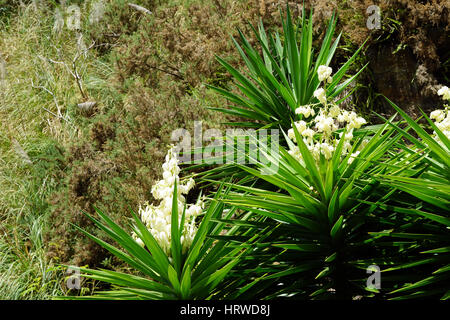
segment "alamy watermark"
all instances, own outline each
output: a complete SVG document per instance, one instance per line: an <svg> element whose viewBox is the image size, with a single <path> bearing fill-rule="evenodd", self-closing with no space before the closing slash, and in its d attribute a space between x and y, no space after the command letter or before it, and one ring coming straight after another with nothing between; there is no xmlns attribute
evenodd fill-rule
<svg viewBox="0 0 450 320"><path fill-rule="evenodd" d="M66 286L68 289L75 290L80 290L81 288L81 281L80 268L75 266L71 266L67 269L66 274L69 275L66 281Z"/></svg>
<svg viewBox="0 0 450 320"><path fill-rule="evenodd" d="M60 7L55 8L54 15L54 22L53 31L58 33L62 31L65 25L68 30L75 31L81 30L81 25L82 9L78 5L74 4L66 7L65 5L65 1L63 1ZM100 22L105 12L105 4L101 0L93 2L87 13L89 16L88 20L90 24L95 24Z"/></svg>
<svg viewBox="0 0 450 320"><path fill-rule="evenodd" d="M82 10L77 4L66 6L65 1L62 1L60 6L54 9L54 15L53 34L59 34L63 31L65 26L69 30L77 33L77 45L79 52L86 52L87 48L83 40L83 34L81 33L82 25L82 16L88 16L88 21L89 25L98 24L102 19L105 13L105 9L106 7L102 0L99 0L92 3L88 10L85 5Z"/></svg>
<svg viewBox="0 0 450 320"><path fill-rule="evenodd" d="M366 269L367 274L371 274L368 278L366 283L366 287L369 289L373 290L377 290L381 289L381 271L378 265L371 265Z"/></svg>
<svg viewBox="0 0 450 320"><path fill-rule="evenodd" d="M366 20L366 25L369 30L380 29L381 29L381 10L379 6L375 5L371 5L367 8L366 12L368 15L367 22Z"/></svg>
<svg viewBox="0 0 450 320"><path fill-rule="evenodd" d="M261 165L261 173L265 175L275 174L278 170L279 164L279 129L261 129L257 130L253 129L228 129L223 132L219 129L215 128L204 130L202 121L195 121L193 136L188 130L183 128L177 129L172 132L171 139L175 144L178 159L185 164L206 164L210 165L219 164L257 164Z"/></svg>
<svg viewBox="0 0 450 320"><path fill-rule="evenodd" d="M7 73L6 62L0 54L0 85L1 85L5 82L7 77Z"/></svg>

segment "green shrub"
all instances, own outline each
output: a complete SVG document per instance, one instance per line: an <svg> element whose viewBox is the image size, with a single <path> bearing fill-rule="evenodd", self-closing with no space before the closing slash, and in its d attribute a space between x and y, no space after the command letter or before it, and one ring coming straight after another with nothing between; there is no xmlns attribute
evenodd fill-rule
<svg viewBox="0 0 450 320"><path fill-rule="evenodd" d="M229 109L223 108L217 110L251 120L255 127L266 127L281 126L284 130L289 127L295 111L298 107L311 104L318 101L313 95L319 84L317 72L320 65L329 65L338 46L341 34L332 42L336 21L334 15L330 22L319 52L315 61L312 55L313 30L312 11L307 21L304 9L300 25L294 24L288 7L287 17L283 25L283 38L279 33L267 34L261 21L259 25L259 32L255 31L262 55L252 47L244 35L240 32L241 46L234 40L235 45L246 65L248 72L242 73L221 58L217 59L232 75L241 94L237 95L227 90L212 86L211 87L233 103ZM345 90L362 70L342 83L341 82L351 64L359 52L358 49L353 56L335 73L333 80L327 87L327 95L331 98L336 97ZM235 125L250 126L246 123L235 123ZM298 36L301 40L298 44Z"/></svg>

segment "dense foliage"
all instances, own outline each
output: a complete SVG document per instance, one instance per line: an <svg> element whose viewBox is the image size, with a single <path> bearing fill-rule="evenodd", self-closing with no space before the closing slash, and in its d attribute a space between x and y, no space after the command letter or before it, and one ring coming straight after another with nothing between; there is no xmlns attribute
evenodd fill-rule
<svg viewBox="0 0 450 320"><path fill-rule="evenodd" d="M339 90L352 81L354 76L337 86L344 74L347 64L334 75L328 66L334 50L328 53L333 25L332 21L315 66L310 68L312 59L311 36L311 17L307 19L305 13L300 24L293 23L289 10L284 24L284 46L280 43L281 36L270 37L270 48L262 24L259 29L259 43L262 47L262 58L240 34L245 50L235 43L250 73L246 76L219 58L221 62L233 76L245 98L216 87L220 93L236 104L229 109L239 115L282 130L292 124L277 154L271 153L268 147L257 145L269 161L254 159L253 164L223 165L236 176L220 178L220 166L198 176L200 181L219 185L219 190L213 193L191 246L184 253L180 242L188 210L177 202L177 182L166 197L173 198L170 225L170 251L164 250L168 243L154 240L159 233L154 227L147 228L135 216L135 241L101 212L103 223L93 220L129 253L124 253L95 238L102 245L149 276L153 280L144 280L113 272L82 269L88 277L109 282L119 288L101 293L91 298L191 298L257 298L346 299L379 298L402 299L429 296L441 299L449 298L448 285L450 280L448 247L449 207L449 115L447 109L432 113L433 121L424 114L435 133L430 134L403 111L388 100L404 120L384 119L383 125L363 126L367 122L354 112L340 109ZM368 286L366 270L381 269L381 283L377 286ZM444 87L439 92L447 101L449 88ZM240 126L245 126L246 122L236 122ZM270 167L274 163L279 164L275 169Z"/></svg>
<svg viewBox="0 0 450 320"><path fill-rule="evenodd" d="M449 55L449 11L445 1L378 1L382 12L381 29L368 29L366 21L372 1L305 0L305 9L297 1L249 0L137 1L114 0L62 1L0 0L0 271L0 299L45 299L56 296L110 299L221 299L226 298L399 299L419 297L448 298L449 281L448 106L441 104L449 99L448 81ZM262 146L258 150L267 157L240 164L182 166L171 158L161 167L174 128L192 129L195 120L202 120L204 129L229 126L255 130L280 129L278 154ZM67 290L66 266L84 266L80 291ZM381 289L366 286L372 265L381 270ZM77 9L81 19L76 27ZM172 207L177 194L177 208Z"/></svg>

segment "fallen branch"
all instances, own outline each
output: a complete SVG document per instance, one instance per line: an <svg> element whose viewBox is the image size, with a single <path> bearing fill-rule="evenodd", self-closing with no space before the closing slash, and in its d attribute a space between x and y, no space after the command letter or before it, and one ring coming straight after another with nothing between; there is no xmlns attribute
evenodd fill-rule
<svg viewBox="0 0 450 320"><path fill-rule="evenodd" d="M128 3L128 5L136 10L145 14L152 14L152 12L144 7L131 3Z"/></svg>
<svg viewBox="0 0 450 320"><path fill-rule="evenodd" d="M56 61L52 59L47 57L43 57L39 55L37 56L42 60L46 60L52 63L56 64L60 64L66 67L67 70L72 76L75 80L77 84L77 86L82 96L84 101L88 101L88 96L85 92L83 88L81 80L82 80L81 77L78 72L76 64L77 61L81 56L94 47L102 46L100 45L95 45L94 41L89 47L83 50L77 52L77 53L72 61L72 70L65 62L61 61ZM44 88L40 88L47 91L49 91Z"/></svg>

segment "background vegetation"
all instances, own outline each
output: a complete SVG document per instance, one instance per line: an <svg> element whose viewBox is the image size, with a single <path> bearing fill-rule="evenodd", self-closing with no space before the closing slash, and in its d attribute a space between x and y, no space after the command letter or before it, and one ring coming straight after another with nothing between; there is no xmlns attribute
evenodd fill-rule
<svg viewBox="0 0 450 320"><path fill-rule="evenodd" d="M133 2L152 11L149 15L130 7L126 1L104 1L104 14L94 24L90 19L95 1L28 1L4 1L0 3L0 57L5 61L6 77L0 84L0 297L12 299L46 298L66 292L61 278L63 274L54 263L125 268L100 247L71 226L75 224L104 239L108 239L81 211L94 212L93 205L109 214L121 226L130 215L128 208L152 199L150 188L161 173L160 167L173 129L182 127L192 130L194 120L202 119L205 127L218 127L230 118L213 113L206 107L222 107L226 100L204 84L228 88L232 77L214 58L218 54L234 67L243 66L229 36L236 36L238 27L248 36L251 44L256 42L247 22L255 25L261 17L267 29L281 30L279 7L285 8L286 1L256 0L227 1L145 0ZM307 8L313 6L314 46L319 45L333 11L338 13L338 30L344 33L332 65L335 70L368 38L354 70L370 62L355 85L358 90L347 103L368 114L373 110L385 116L393 114L393 108L378 97L379 92L389 97L416 119L419 105L426 111L433 110L438 102L436 94L438 83L448 83L449 53L449 1L378 1L382 12L382 29L368 31L366 24L368 1L306 1ZM59 33L55 28L55 9L62 11L72 4L78 4L81 10L80 30L71 30L65 25ZM290 5L294 17L299 15L299 5L293 1ZM86 102L96 103L87 111L77 105ZM80 76L79 81L73 76L76 71Z"/></svg>

